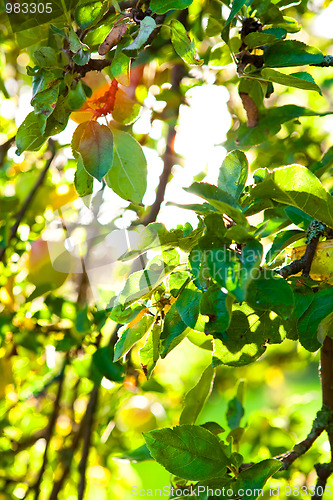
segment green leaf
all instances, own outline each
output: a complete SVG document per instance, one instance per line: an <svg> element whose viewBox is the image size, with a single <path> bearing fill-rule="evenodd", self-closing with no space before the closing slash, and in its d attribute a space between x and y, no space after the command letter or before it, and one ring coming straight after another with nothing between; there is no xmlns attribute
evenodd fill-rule
<svg viewBox="0 0 333 500"><path fill-rule="evenodd" d="M110 314L110 319L115 322L123 324L128 323L129 323L138 315L140 311L146 307L143 305L138 306L138 305L130 307L124 308L124 306L120 304L117 304L119 305L113 307Z"/></svg>
<svg viewBox="0 0 333 500"><path fill-rule="evenodd" d="M219 171L218 183L218 187L231 195L237 200L238 200L242 193L248 176L248 163L245 154L239 150L234 150L229 153L224 160Z"/></svg>
<svg viewBox="0 0 333 500"><path fill-rule="evenodd" d="M114 78L121 84L126 85L124 84L130 85L130 77L129 75L131 59L127 55L122 52L120 52L115 55L112 61L110 69Z"/></svg>
<svg viewBox="0 0 333 500"><path fill-rule="evenodd" d="M151 0L150 3L150 7L152 11L157 13L158 14L164 14L170 10L182 10L188 7L192 4L193 0Z"/></svg>
<svg viewBox="0 0 333 500"><path fill-rule="evenodd" d="M205 429L199 426L189 425L182 425L172 429L166 428L145 433L144 437L151 454L155 460L166 468L170 473L183 478L194 481L198 480L224 476L229 460L217 437Z"/></svg>
<svg viewBox="0 0 333 500"><path fill-rule="evenodd" d="M274 43L277 39L275 35L265 32L252 32L247 35L244 40L248 48L252 49L253 48Z"/></svg>
<svg viewBox="0 0 333 500"><path fill-rule="evenodd" d="M333 146L331 146L323 156L320 161L315 162L311 165L310 170L315 173L315 175L319 178L320 178L322 174L326 172L332 165L333 161Z"/></svg>
<svg viewBox="0 0 333 500"><path fill-rule="evenodd" d="M282 20L276 20L278 21L273 23L276 29L283 29L287 31L289 33L295 33L299 32L302 28L300 24L294 19L290 17L286 16L282 16Z"/></svg>
<svg viewBox="0 0 333 500"><path fill-rule="evenodd" d="M214 46L211 51L209 57L209 61L208 65L213 68L217 69L221 69L228 64L232 63L232 59L231 57L230 50L227 44L223 42Z"/></svg>
<svg viewBox="0 0 333 500"><path fill-rule="evenodd" d="M236 224L227 229L225 233L225 238L227 238L231 240L241 244L245 243L250 240L253 240L253 230L249 231L244 226L237 224Z"/></svg>
<svg viewBox="0 0 333 500"><path fill-rule="evenodd" d="M205 326L205 334L212 334L216 338L220 338L220 336L229 326L231 319L232 307L233 299L230 294L223 293L218 285L212 285L208 290L203 293L200 305L200 313L209 317L209 322Z"/></svg>
<svg viewBox="0 0 333 500"><path fill-rule="evenodd" d="M299 227L304 230L306 230L311 222L312 222L313 218L298 208L291 206L287 206L284 210L286 214L293 224L297 225Z"/></svg>
<svg viewBox="0 0 333 500"><path fill-rule="evenodd" d="M227 248L222 249L214 249L210 251L207 260L211 277L219 284L227 289L229 293L233 295L235 299L241 302L245 299L249 285L257 276L263 253L262 245L256 240L249 240L243 249L241 256L234 251Z"/></svg>
<svg viewBox="0 0 333 500"><path fill-rule="evenodd" d="M296 73L287 75L272 69L266 68L261 70L261 75L263 78L265 80L277 83L283 85L302 89L316 91L321 95L321 90L319 86L315 83L312 77L309 73L303 72Z"/></svg>
<svg viewBox="0 0 333 500"><path fill-rule="evenodd" d="M271 271L263 270L257 279L252 280L248 288L247 301L249 305L255 309L273 311L283 318L288 318L292 312L294 307L294 299L292 291L289 284L282 278Z"/></svg>
<svg viewBox="0 0 333 500"><path fill-rule="evenodd" d="M102 379L103 376L112 381L118 382L122 382L124 378L124 373L125 367L119 363L113 363L113 348L109 346L99 348L93 355L92 358L92 368L95 372L100 374Z"/></svg>
<svg viewBox="0 0 333 500"><path fill-rule="evenodd" d="M311 305L301 317L298 323L299 339L304 348L311 352L318 350L322 345L318 339L318 329L321 322L333 312L333 287L329 287L331 288L320 290L314 295Z"/></svg>
<svg viewBox="0 0 333 500"><path fill-rule="evenodd" d="M58 65L57 60L57 54L55 50L51 47L41 47L40 49L35 51L33 55L34 60L35 60L37 65L41 68L46 68L55 67Z"/></svg>
<svg viewBox="0 0 333 500"><path fill-rule="evenodd" d="M241 489L246 492L246 500L254 500L260 497L263 486L270 477L280 469L282 465L281 461L274 459L267 459L252 466L245 470L240 472L235 482L230 485L234 491L238 491Z"/></svg>
<svg viewBox="0 0 333 500"><path fill-rule="evenodd" d="M132 243L129 249L124 254L119 257L119 260L124 261L130 260L144 253L149 250L154 250L164 248L170 248L178 246L182 232L178 230L168 231L165 226L161 223L154 222L143 228L137 230L138 237L135 243Z"/></svg>
<svg viewBox="0 0 333 500"><path fill-rule="evenodd" d="M275 38L280 39L281 39L285 38L287 34L287 30L283 28L279 28L273 27L272 28L268 28L263 30L262 33L267 34L271 34L275 36Z"/></svg>
<svg viewBox="0 0 333 500"><path fill-rule="evenodd" d="M111 0L111 2L117 12L121 12L121 9L119 4L117 0Z"/></svg>
<svg viewBox="0 0 333 500"><path fill-rule="evenodd" d="M184 189L189 192L197 195L205 199L213 206L222 213L224 213L233 219L234 221L247 227L248 223L244 215L240 206L237 202L234 197L227 192L213 185L206 183L200 182L202 183L195 182L189 187Z"/></svg>
<svg viewBox="0 0 333 500"><path fill-rule="evenodd" d="M46 139L42 135L44 129L45 129L47 117L42 114L36 115L32 110L27 116L23 122L18 129L16 136L16 145L17 147L16 154L19 155L26 150L32 151L36 151L40 149Z"/></svg>
<svg viewBox="0 0 333 500"><path fill-rule="evenodd" d="M256 342L252 342L244 343L238 350L236 345L235 348L229 346L218 339L215 339L213 342L214 349L213 350L213 366L217 366L221 364L228 366L232 366L237 367L246 365L252 363L258 359L265 351L265 347Z"/></svg>
<svg viewBox="0 0 333 500"><path fill-rule="evenodd" d="M123 356L148 332L154 321L154 317L150 315L149 316L145 314L140 320L130 327L122 331L121 335L116 344L114 348L114 361L118 360Z"/></svg>
<svg viewBox="0 0 333 500"><path fill-rule="evenodd" d="M229 401L228 406L227 415L227 420L229 428L232 429L239 427L240 422L244 414L244 409L242 404L239 400L239 399L235 397Z"/></svg>
<svg viewBox="0 0 333 500"><path fill-rule="evenodd" d="M121 304L125 306L146 295L151 293L151 291L157 288L168 275L178 264L174 264L166 265L163 261L160 256L158 256L151 260L144 270L138 271L131 274L127 280L123 290L117 298L117 305Z"/></svg>
<svg viewBox="0 0 333 500"><path fill-rule="evenodd" d="M218 423L214 422L206 422L206 423L199 425L202 427L206 429L212 433L212 434L217 435L221 434L221 433L225 432L225 428L224 430Z"/></svg>
<svg viewBox="0 0 333 500"><path fill-rule="evenodd" d="M184 406L179 420L179 425L188 424L194 424L206 402L212 390L215 373L215 369L211 365L206 368L197 384L186 394L184 402Z"/></svg>
<svg viewBox="0 0 333 500"><path fill-rule="evenodd" d="M112 165L106 177L107 185L117 194L122 198L137 204L141 203L147 187L147 162L141 146L132 136L127 133L122 131L114 130L113 134L114 140L114 157Z"/></svg>
<svg viewBox="0 0 333 500"><path fill-rule="evenodd" d="M239 12L246 2L246 0L233 0L231 6L231 10L224 26L222 33L222 39L227 43L229 42L229 38L230 24L233 20L237 14Z"/></svg>
<svg viewBox="0 0 333 500"><path fill-rule="evenodd" d="M85 104L86 100L86 96L83 85L81 81L74 83L73 81L72 86L73 87L69 89L66 100L66 104L69 110L77 110L79 109Z"/></svg>
<svg viewBox="0 0 333 500"><path fill-rule="evenodd" d="M114 457L120 460L128 460L135 463L153 459L146 444L145 444L134 450L125 453L120 456Z"/></svg>
<svg viewBox="0 0 333 500"><path fill-rule="evenodd" d="M304 231L298 230L285 230L287 231L282 231L278 233L275 237L271 247L267 253L265 259L266 263L274 261L277 256L286 248L294 242L300 239L305 237Z"/></svg>
<svg viewBox="0 0 333 500"><path fill-rule="evenodd" d="M60 82L56 80L52 80L54 81L50 82L47 89L39 91L36 93L31 101L31 104L34 108L36 114L42 114L48 117L52 114L55 108L55 105L57 101L59 93Z"/></svg>
<svg viewBox="0 0 333 500"><path fill-rule="evenodd" d="M82 66L86 65L89 62L91 54L89 49L87 46L83 46L73 57L73 61L77 64L81 66Z"/></svg>
<svg viewBox="0 0 333 500"><path fill-rule="evenodd" d="M223 364L230 366L242 366L251 363L260 357L266 350L265 344L269 336L275 332L278 326L276 320L268 323L265 317L267 313L262 313L251 308L247 303L243 302L242 305L235 304L230 324L222 339L213 339L213 366L217 366Z"/></svg>
<svg viewBox="0 0 333 500"><path fill-rule="evenodd" d="M333 228L333 198L324 188L316 176L310 170L303 166L295 164L282 167L275 169L269 174L265 180L255 187L252 191L252 197L270 198L285 204L299 208L312 217Z"/></svg>
<svg viewBox="0 0 333 500"><path fill-rule="evenodd" d="M318 48L309 46L302 42L295 40L286 40L284 41L279 41L268 47L264 54L264 61L266 66L271 67L284 67L323 63L324 59L324 56Z"/></svg>
<svg viewBox="0 0 333 500"><path fill-rule="evenodd" d="M107 173L111 167L113 162L113 135L110 129L106 125L101 125L95 121L89 121L83 123L78 126L74 133L72 141L72 148L75 153L79 153L81 155L84 167L90 175L100 181Z"/></svg>
<svg viewBox="0 0 333 500"><path fill-rule="evenodd" d="M176 52L184 61L186 63L190 65L200 65L204 62L198 59L193 41L191 41L184 26L179 20L173 19L170 24L171 32L171 41L174 48Z"/></svg>
<svg viewBox="0 0 333 500"><path fill-rule="evenodd" d="M136 55L136 53L147 41L149 37L156 27L156 23L154 19L150 16L146 16L140 23L139 33L133 42L122 50L130 55Z"/></svg>
<svg viewBox="0 0 333 500"><path fill-rule="evenodd" d="M293 119L296 119L302 116L325 116L332 113L331 112L325 113L317 113L300 106L290 104L270 109L266 111L264 116L260 118L259 123L257 126L250 128L245 124L241 125L238 130L238 141L237 145L240 147L249 146L259 144L265 141L270 137L278 133L281 128L281 124Z"/></svg>
<svg viewBox="0 0 333 500"><path fill-rule="evenodd" d="M173 349L184 339L188 332L188 328L186 324L182 321L181 317L178 313L176 303L174 303L168 312L165 317L163 329L161 336L161 350L162 348L161 357L164 358Z"/></svg>
<svg viewBox="0 0 333 500"><path fill-rule="evenodd" d="M65 129L67 125L69 119L70 111L67 109L65 99L62 95L60 95L57 102L54 110L47 120L44 135L44 139L52 135L56 135Z"/></svg>
<svg viewBox="0 0 333 500"><path fill-rule="evenodd" d="M183 289L178 298L176 302L176 307L179 314L183 322L190 328L194 329L198 319L199 313L199 308L202 294L193 284L192 287L189 286Z"/></svg>
<svg viewBox="0 0 333 500"><path fill-rule="evenodd" d="M103 1L94 1L96 2L88 3L83 5L79 5L75 10L74 15L75 20L79 27L84 30L94 25L96 20L98 19L101 13L105 9L102 9Z"/></svg>
<svg viewBox="0 0 333 500"><path fill-rule="evenodd" d="M69 34L69 44L70 48L73 53L73 60L76 64L80 65L84 65L88 63L91 54L88 46L82 43L78 36L72 28Z"/></svg>
<svg viewBox="0 0 333 500"><path fill-rule="evenodd" d="M77 192L80 197L83 197L91 195L93 191L93 178L85 169L83 165L82 157L78 157L77 168L75 173L74 180L74 185Z"/></svg>
<svg viewBox="0 0 333 500"><path fill-rule="evenodd" d="M143 347L139 351L139 355L140 363L145 374L148 380L153 370L154 369L159 358L159 347L161 332L161 324L155 323L152 328L148 335L145 343Z"/></svg>

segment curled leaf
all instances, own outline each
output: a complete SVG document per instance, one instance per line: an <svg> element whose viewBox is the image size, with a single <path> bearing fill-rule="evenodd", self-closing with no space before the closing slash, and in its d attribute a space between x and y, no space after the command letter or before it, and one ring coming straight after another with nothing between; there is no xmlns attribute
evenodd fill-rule
<svg viewBox="0 0 333 500"><path fill-rule="evenodd" d="M257 106L255 102L247 93L241 92L239 94L242 101L242 103L247 115L247 127L254 127L258 124L259 120L258 115L258 110Z"/></svg>
<svg viewBox="0 0 333 500"><path fill-rule="evenodd" d="M104 55L120 42L124 35L127 29L127 25L126 23L122 23L114 26L111 30L107 35L104 40L100 45L98 49L98 53L101 55Z"/></svg>

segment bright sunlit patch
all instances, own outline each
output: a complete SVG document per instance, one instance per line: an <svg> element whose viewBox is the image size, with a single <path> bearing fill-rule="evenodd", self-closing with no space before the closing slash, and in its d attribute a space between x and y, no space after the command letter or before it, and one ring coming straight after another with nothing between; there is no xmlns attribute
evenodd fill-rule
<svg viewBox="0 0 333 500"><path fill-rule="evenodd" d="M105 377L104 376L101 383L102 387L103 387L108 390L112 389L116 384Z"/></svg>
<svg viewBox="0 0 333 500"><path fill-rule="evenodd" d="M70 434L72 430L72 428L71 419L66 415L60 415L57 420L56 427L57 433L61 435L62 436L66 436Z"/></svg>
<svg viewBox="0 0 333 500"><path fill-rule="evenodd" d="M325 38L332 39L332 29L333 7L332 3L330 6L323 10L320 14L316 16L311 25L311 30L314 35Z"/></svg>
<svg viewBox="0 0 333 500"><path fill-rule="evenodd" d="M106 485L109 482L110 478L110 472L105 468L101 466L97 465L93 466L90 466L88 470L88 474L87 474L90 479L94 480Z"/></svg>
<svg viewBox="0 0 333 500"><path fill-rule="evenodd" d="M18 487L14 490L13 495L17 498L22 499L24 498L26 494L26 490L22 487Z"/></svg>
<svg viewBox="0 0 333 500"><path fill-rule="evenodd" d="M56 363L56 358L55 360L56 354L56 350L55 346L49 345L48 344L45 348L46 358L46 363L49 369L53 369L55 367Z"/></svg>
<svg viewBox="0 0 333 500"><path fill-rule="evenodd" d="M26 224L21 224L18 229L18 234L20 235L20 239L23 241L27 241L29 237L30 229L30 227Z"/></svg>
<svg viewBox="0 0 333 500"><path fill-rule="evenodd" d="M12 120L15 118L16 112L16 105L14 101L12 100L7 99L3 101L2 101L0 105L0 115L5 119Z"/></svg>
<svg viewBox="0 0 333 500"><path fill-rule="evenodd" d="M202 203L202 199L186 192L183 188L190 186L195 176L203 172L207 173L204 181L213 184L217 182L219 169L227 151L220 145L226 138L226 134L230 126L231 118L227 108L228 92L225 88L212 85L204 85L189 90L186 95L186 101L189 105L181 105L180 114L175 143L175 152L183 157L182 164L173 166L173 177L167 186L163 205L158 219L166 225L168 229L187 222L196 228L198 220L195 212L171 206L164 206L168 202L180 204Z"/></svg>
<svg viewBox="0 0 333 500"><path fill-rule="evenodd" d="M38 453L43 453L45 449L46 445L46 440L45 438L41 438L37 440L35 444L35 448Z"/></svg>

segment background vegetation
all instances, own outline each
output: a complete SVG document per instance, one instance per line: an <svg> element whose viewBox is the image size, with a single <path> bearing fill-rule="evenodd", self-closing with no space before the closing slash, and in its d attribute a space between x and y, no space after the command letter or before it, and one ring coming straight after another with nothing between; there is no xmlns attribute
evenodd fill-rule
<svg viewBox="0 0 333 500"><path fill-rule="evenodd" d="M329 251L317 273L308 276L318 241L330 242L333 225L331 123L332 45L325 33L325 21L331 14L330 2L178 0L72 2L52 1L52 12L24 11L23 3L6 2L1 6L0 113L0 392L0 499L130 499L132 488L151 490L172 484L184 488L199 484L262 487L270 475L269 488L280 488L278 498L322 498L319 487L331 486L330 446L324 428L331 435L332 390L325 390L323 408L318 368L321 347L326 337L326 380L330 384L332 300ZM219 116L222 131L230 119L231 127L221 145L229 153L212 184L207 160L197 173L177 152L178 123L197 87L205 101L218 87L228 91L228 109ZM110 232L128 227L142 232L138 247L124 250L118 268L105 270L107 281L92 294L89 285L99 266L88 257ZM46 242L64 213L66 236L81 225L79 252L73 262L63 248L64 261L56 261ZM182 164L188 174L185 185L193 196L184 209L165 204L182 173ZM179 450L170 437L150 431L172 428L194 438L179 463ZM191 130L194 150L215 110L208 108ZM305 258L288 268L285 248L307 245ZM132 275L120 296L125 273L136 270L130 260L140 254L147 270ZM212 440L205 452L219 470L211 470L197 451L206 436ZM94 224L81 223L86 206L90 208ZM177 225L184 212L192 223ZM109 256L96 253L102 264ZM303 447L293 447L309 436Z"/></svg>

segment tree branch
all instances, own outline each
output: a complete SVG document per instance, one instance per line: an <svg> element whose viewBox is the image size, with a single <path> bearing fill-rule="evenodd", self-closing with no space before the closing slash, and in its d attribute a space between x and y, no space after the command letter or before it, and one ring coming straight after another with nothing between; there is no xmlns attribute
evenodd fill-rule
<svg viewBox="0 0 333 500"><path fill-rule="evenodd" d="M39 188L42 184L51 165L56 154L55 144L53 140L49 138L49 148L51 155L40 175L37 181L33 187L30 193L24 202L22 208L18 213L16 217L16 223L12 226L8 240L8 243L16 237L18 228L21 222L24 217L29 206L33 200ZM7 247L8 246L4 246L0 251L0 262L3 261Z"/></svg>
<svg viewBox="0 0 333 500"><path fill-rule="evenodd" d="M280 470L287 470L294 461L309 450L315 441L320 435L329 425L332 419L332 414L331 410L327 407L323 405L323 408L319 411L317 413L316 417L313 422L312 428L310 432L306 438L302 441L296 444L292 450L284 454L275 458L282 462L282 466Z"/></svg>
<svg viewBox="0 0 333 500"><path fill-rule="evenodd" d="M306 250L304 254L301 258L290 263L289 265L285 266L277 271L283 278L287 279L289 276L297 274L302 271L304 276L309 276L311 266L319 240L320 234L311 240L307 246Z"/></svg>
<svg viewBox="0 0 333 500"><path fill-rule="evenodd" d="M317 482L315 487L315 491L312 497L311 496L311 500L321 500L323 496L325 493L326 484L329 477L333 472L333 463L331 462L332 463L322 464L316 464L315 467L318 477Z"/></svg>
<svg viewBox="0 0 333 500"><path fill-rule="evenodd" d="M322 391L322 397L323 403L333 414L333 338L326 336L321 351L320 372ZM326 428L330 444L331 452L331 460L333 464L333 426L331 421L331 425Z"/></svg>
<svg viewBox="0 0 333 500"><path fill-rule="evenodd" d="M74 73L77 73L81 75L81 77L84 77L88 72L93 71L101 71L106 67L110 66L112 62L112 59L90 59L88 63L82 66L75 64L71 71Z"/></svg>
<svg viewBox="0 0 333 500"><path fill-rule="evenodd" d="M175 161L174 146L174 142L176 135L176 123L178 119L179 111L179 104L175 110L175 117L172 124L169 125L166 148L163 155L163 170L159 182L156 194L156 198L154 202L151 206L148 213L144 219L142 224L146 225L155 221L159 212L165 196L165 192ZM181 64L176 64L172 70L172 90L175 92L179 91L180 83L185 74L185 67Z"/></svg>

